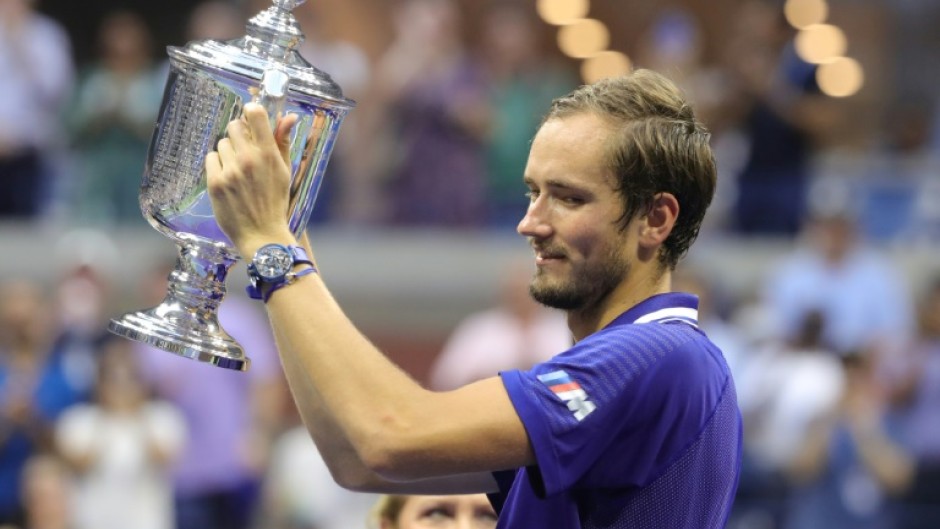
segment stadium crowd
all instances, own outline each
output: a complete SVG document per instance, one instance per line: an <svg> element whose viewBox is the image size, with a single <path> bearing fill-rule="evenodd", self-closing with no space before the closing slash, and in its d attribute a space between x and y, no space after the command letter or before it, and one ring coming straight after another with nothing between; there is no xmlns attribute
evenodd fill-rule
<svg viewBox="0 0 940 529"><path fill-rule="evenodd" d="M691 259L680 267L677 287L702 298L702 329L722 348L736 379L745 426L745 463L730 529L912 529L940 527L940 266L935 264L915 282L891 256L907 248L940 249L940 101L928 74L875 65L867 77L880 77L862 108L820 92L813 66L798 57L779 1L739 0L722 35L706 34L695 13L676 1L658 11L631 50L634 64L664 72L686 90L712 134L720 171L719 190L701 237L737 241L783 240L790 249L763 272L759 286L746 293L727 289L722 277ZM104 329L118 299L160 300L170 263L150 263L135 292L124 292L95 264L77 258L47 282L7 276L0 281L0 529L332 529L364 527L374 497L345 492L334 485L292 407L263 311L237 295L223 303L222 323L251 353L250 372L238 376L111 336ZM372 53L323 26L316 1L296 11L307 37L299 52L360 102L343 127L309 227L313 230L352 225L361 230L430 229L488 234L513 231L527 204L522 178L530 140L551 100L581 83L577 66L547 46L531 1L488 2L473 36L465 32L465 4L454 0L403 0L395 4L386 47ZM48 16L34 0L0 1L0 224L149 228L140 214L136 195L168 68L147 19L129 8L113 11L101 20L95 61L75 62L67 22ZM512 278L500 287L502 304L462 321L426 370L427 384L439 389L538 361L565 340L564 320L524 299L524 283ZM894 22L884 63L913 65L940 52L935 36L919 29L940 23L940 8L926 1L889 2L832 2L833 13L862 5ZM208 0L188 12L187 39L239 37L247 17L266 5ZM0 254L15 253L0 239Z"/></svg>

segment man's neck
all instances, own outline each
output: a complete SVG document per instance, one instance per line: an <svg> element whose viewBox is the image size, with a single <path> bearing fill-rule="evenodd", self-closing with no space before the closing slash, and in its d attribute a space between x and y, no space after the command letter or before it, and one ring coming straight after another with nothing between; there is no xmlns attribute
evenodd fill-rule
<svg viewBox="0 0 940 529"><path fill-rule="evenodd" d="M603 299L594 305L583 310L569 311L567 315L569 329L574 337L575 341L579 341L589 335L602 329L619 316L634 306L654 295L671 292L671 273L668 269L664 271L657 270L652 274L631 274L615 289Z"/></svg>

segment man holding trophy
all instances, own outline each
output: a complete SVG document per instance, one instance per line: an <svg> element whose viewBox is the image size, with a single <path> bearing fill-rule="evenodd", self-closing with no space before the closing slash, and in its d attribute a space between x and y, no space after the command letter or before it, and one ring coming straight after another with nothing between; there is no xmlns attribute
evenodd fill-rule
<svg viewBox="0 0 940 529"><path fill-rule="evenodd" d="M288 112L276 120L260 104L246 104L240 117L227 123L227 135L205 159L207 190L215 220L240 255L248 259L252 294L266 305L290 388L309 431L338 483L354 490L394 493L490 493L502 528L581 527L723 528L733 501L740 466L741 426L733 382L720 350L698 329L696 296L670 291L672 270L694 240L715 188L715 164L707 133L672 82L653 72L643 70L583 87L555 101L533 140L524 178L531 199L517 230L532 244L536 269L529 288L536 301L565 311L576 345L528 371L509 371L449 392L432 392L420 386L375 348L342 312L317 269L312 249L290 224L292 188L291 137L298 117Z"/></svg>

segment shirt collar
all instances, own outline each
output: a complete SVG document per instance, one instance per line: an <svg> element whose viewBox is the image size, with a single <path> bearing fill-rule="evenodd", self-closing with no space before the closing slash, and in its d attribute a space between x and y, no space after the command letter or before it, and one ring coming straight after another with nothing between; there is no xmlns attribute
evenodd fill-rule
<svg viewBox="0 0 940 529"><path fill-rule="evenodd" d="M628 324L662 323L678 321L698 327L698 296L682 292L673 292L654 295L648 298L629 309L613 321L609 326Z"/></svg>

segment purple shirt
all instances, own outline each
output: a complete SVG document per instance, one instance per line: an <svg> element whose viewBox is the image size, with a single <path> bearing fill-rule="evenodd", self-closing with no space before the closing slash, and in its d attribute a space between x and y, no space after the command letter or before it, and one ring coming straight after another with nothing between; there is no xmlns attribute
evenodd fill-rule
<svg viewBox="0 0 940 529"><path fill-rule="evenodd" d="M538 462L529 468L494 473L502 491L490 497L500 512L498 529L548 527L563 529L604 527L658 529L703 529L724 527L731 508L740 471L741 423L732 377L719 349L697 328L697 297L688 294L674 293L654 296L633 307L603 329L583 339L567 351L527 371L508 371L500 374L527 432Z"/></svg>
<svg viewBox="0 0 940 529"><path fill-rule="evenodd" d="M183 495L196 494L235 487L258 477L246 464L245 449L251 430L251 388L253 384L270 381L280 376L278 355L267 321L259 308L247 300L232 295L221 304L219 315L220 323L242 346L251 360L248 372L238 372L212 366L140 344L142 371L160 396L178 407L186 419L189 436L174 472L176 490Z"/></svg>

